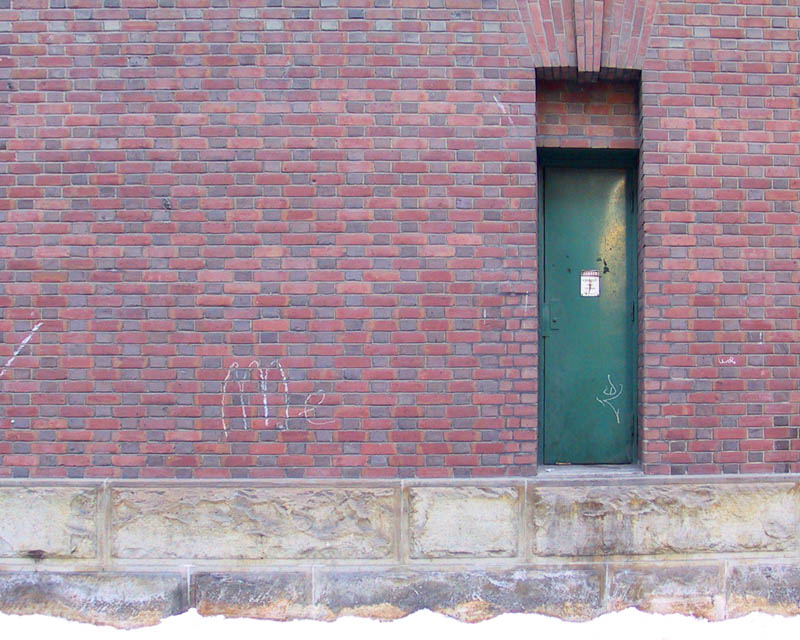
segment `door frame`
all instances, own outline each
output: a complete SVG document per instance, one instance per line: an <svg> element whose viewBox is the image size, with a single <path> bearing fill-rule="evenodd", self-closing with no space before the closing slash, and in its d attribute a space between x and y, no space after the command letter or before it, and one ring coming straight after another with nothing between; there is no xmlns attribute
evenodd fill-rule
<svg viewBox="0 0 800 640"><path fill-rule="evenodd" d="M633 296L634 329L629 347L635 362L635 373L633 377L634 409L634 418L632 448L632 464L638 464L640 458L639 443L640 420L639 381L641 373L639 345L640 330L639 321L639 293L641 289L641 270L639 264L638 170L639 166L639 151L631 149L583 149L537 148L537 177L538 199L537 226L537 282L538 310L542 309L544 301L544 255L545 250L544 217L544 172L546 168L599 168L622 169L626 171L628 206L627 231L629 246L633 248L628 257L628 265L635 288ZM546 429L544 423L545 380L544 375L544 349L540 314L538 336L538 378L537 463L542 467L546 442Z"/></svg>

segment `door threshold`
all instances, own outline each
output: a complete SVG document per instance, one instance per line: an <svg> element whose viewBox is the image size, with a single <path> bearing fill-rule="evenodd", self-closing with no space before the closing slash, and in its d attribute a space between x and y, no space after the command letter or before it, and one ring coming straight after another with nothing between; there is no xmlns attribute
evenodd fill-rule
<svg viewBox="0 0 800 640"><path fill-rule="evenodd" d="M543 465L539 467L539 476L546 475L550 477L567 478L597 478L643 476L643 471L640 465L636 464L609 464L577 465L566 464L562 465Z"/></svg>

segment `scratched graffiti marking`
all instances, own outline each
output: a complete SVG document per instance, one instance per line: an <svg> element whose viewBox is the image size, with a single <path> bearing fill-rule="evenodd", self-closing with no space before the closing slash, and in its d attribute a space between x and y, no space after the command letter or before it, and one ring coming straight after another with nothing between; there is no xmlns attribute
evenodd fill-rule
<svg viewBox="0 0 800 640"><path fill-rule="evenodd" d="M612 381L610 374L607 375L608 384L603 391L603 398L596 396L596 400L603 405L608 406L613 412L616 418L617 425L620 423L620 409L614 406L612 402L620 397L623 391L623 386L621 383L618 388Z"/></svg>
<svg viewBox="0 0 800 640"><path fill-rule="evenodd" d="M315 389L306 395L301 405L291 400L289 375L279 359L274 359L264 366L257 360L253 360L245 367L241 367L238 362L232 363L228 368L222 385L221 406L222 429L227 433L231 427L230 420L240 421L244 429L250 429L254 418L263 418L265 427L270 425L280 429L285 429L290 418L302 418L308 425L317 426L332 423L333 419L316 417L316 410L325 403L326 393Z"/></svg>
<svg viewBox="0 0 800 640"><path fill-rule="evenodd" d="M38 322L16 348L0 370L0 378L1 380L13 366L16 359L33 338L36 333L42 326L44 322ZM15 420L11 420L11 423L14 424Z"/></svg>
<svg viewBox="0 0 800 640"><path fill-rule="evenodd" d="M12 367L14 362L25 347L32 339L43 324L43 322L38 322L32 329L24 339L20 343L15 350L10 358L8 359L0 372L0 379L4 376L8 370Z"/></svg>

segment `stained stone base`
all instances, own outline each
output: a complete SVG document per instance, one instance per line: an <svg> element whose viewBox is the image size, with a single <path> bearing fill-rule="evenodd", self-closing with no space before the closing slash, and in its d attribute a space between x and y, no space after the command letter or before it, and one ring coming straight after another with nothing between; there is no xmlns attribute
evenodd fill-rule
<svg viewBox="0 0 800 640"><path fill-rule="evenodd" d="M297 618L323 619L328 616L318 614L312 606L312 583L311 572L280 571L265 573L232 574L220 573L201 573L192 577L192 598L193 604L201 615L222 615L232 617L248 617L281 621Z"/></svg>
<svg viewBox="0 0 800 640"><path fill-rule="evenodd" d="M676 613L714 620L724 619L725 615L725 600L722 592L724 564L695 564L663 565L656 564L649 566L635 565L610 567L606 596L606 607L612 611L618 611L631 607L650 613Z"/></svg>
<svg viewBox="0 0 800 640"><path fill-rule="evenodd" d="M685 564L622 567L591 563L583 566L475 569L467 570L435 566L411 569L326 568L317 572L307 571L213 572L186 576L152 573L78 573L0 572L0 611L12 614L46 614L83 622L131 628L156 624L163 618L194 608L201 614L276 620L307 619L332 620L344 615L393 620L427 608L466 622L476 622L504 613L537 613L575 621L588 620L604 613L632 607L648 612L685 614L717 621L758 611L786 615L800 615L800 569L797 564L782 562L732 565L725 576L726 563L701 565Z"/></svg>
<svg viewBox="0 0 800 640"><path fill-rule="evenodd" d="M728 616L735 617L744 615L753 611L762 611L768 613L786 615L800 615L800 563L796 558L794 562L780 563L756 563L733 567L728 582L727 605Z"/></svg>
<svg viewBox="0 0 800 640"><path fill-rule="evenodd" d="M584 620L602 613L602 570L586 568L483 570L453 571L430 569L378 571L332 571L320 572L317 583L317 604L329 611L332 617L343 615L364 615L383 618L396 618L426 608L472 623L504 613L539 613L571 620Z"/></svg>
<svg viewBox="0 0 800 640"><path fill-rule="evenodd" d="M79 573L24 572L16 573L0 572L0 611L9 614L40 614L56 616L81 622L110 625L121 628L132 628L156 624L165 617L181 613L189 609L185 580L179 574Z"/></svg>
<svg viewBox="0 0 800 640"><path fill-rule="evenodd" d="M575 620L584 620L602 613L601 595L602 573L595 569L555 570L530 569L453 571L443 570L404 570L400 569L366 570L329 569L320 571L314 580L316 597L312 600L310 575L281 572L254 574L200 574L195 577L194 604L202 615L242 616L280 620L297 617L331 620L344 615L362 616L388 620L399 618L422 609L437 611L465 621L474 622L506 612L540 613Z"/></svg>
<svg viewBox="0 0 800 640"><path fill-rule="evenodd" d="M470 622L507 612L539 613L578 621L630 607L657 613L678 613L718 620L758 611L800 616L800 485L796 476L698 479L593 477L434 482L282 483L258 482L87 482L0 481L0 611L15 614L41 613L126 628L152 624L194 606L202 614L286 620L297 618L328 620L347 614L393 620L425 608Z"/></svg>

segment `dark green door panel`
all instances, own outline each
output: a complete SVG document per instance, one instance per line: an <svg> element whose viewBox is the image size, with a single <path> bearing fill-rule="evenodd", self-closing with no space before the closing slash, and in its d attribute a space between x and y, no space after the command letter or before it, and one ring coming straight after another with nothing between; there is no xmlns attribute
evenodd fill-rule
<svg viewBox="0 0 800 640"><path fill-rule="evenodd" d="M635 268L629 176L625 169L610 169L545 167L543 178L543 256L541 326L543 366L542 413L544 464L632 463L634 454L635 384ZM594 278L587 278L582 293L581 274L593 271L600 272L599 296Z"/></svg>

